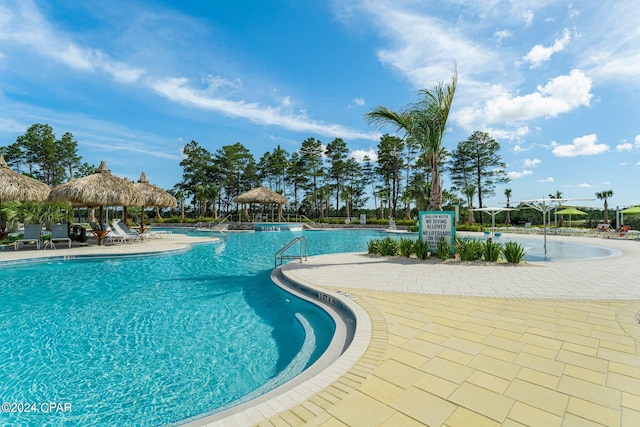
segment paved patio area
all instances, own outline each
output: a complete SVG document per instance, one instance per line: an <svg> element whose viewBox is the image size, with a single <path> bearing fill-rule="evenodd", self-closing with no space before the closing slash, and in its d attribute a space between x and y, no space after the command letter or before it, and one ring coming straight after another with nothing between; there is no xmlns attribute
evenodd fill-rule
<svg viewBox="0 0 640 427"><path fill-rule="evenodd" d="M361 254L344 254L313 257L304 264L288 263L282 271L291 280L316 288L359 307L359 323L366 324L367 339L358 358L340 358L336 364L344 367L342 373L309 396L268 402L272 410L260 413L249 410L211 425L312 426L543 426L640 426L640 328L635 319L640 310L640 241L562 237L569 240L610 247L623 255L599 260L526 264L522 266L495 266L379 258ZM87 254L121 254L185 249L190 244L207 240L177 234L162 240L126 245L49 250L0 251L0 261L41 256Z"/></svg>
<svg viewBox="0 0 640 427"><path fill-rule="evenodd" d="M291 280L353 295L374 320L369 350L344 376L321 392L293 408L259 424L263 426L296 425L341 426L596 426L640 426L640 330L635 317L640 311L640 243L635 241L568 238L575 241L606 246L621 252L622 256L598 260L530 264L526 266L493 266L411 261L402 258L386 259L360 254L316 256L304 264L289 263L285 267L285 273Z"/></svg>

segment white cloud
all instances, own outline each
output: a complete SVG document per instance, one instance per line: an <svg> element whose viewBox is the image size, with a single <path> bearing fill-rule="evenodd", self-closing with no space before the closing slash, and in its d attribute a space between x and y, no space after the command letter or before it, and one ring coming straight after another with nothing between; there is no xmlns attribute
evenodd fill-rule
<svg viewBox="0 0 640 427"><path fill-rule="evenodd" d="M558 157L572 157L584 155L594 155L601 154L609 150L609 146L605 144L597 144L597 134L591 134L580 137L574 139L572 144L561 145L554 141L552 143L553 148L552 153Z"/></svg>
<svg viewBox="0 0 640 427"><path fill-rule="evenodd" d="M508 30L504 29L506 30L497 30L494 34L494 38L495 38L498 45L501 44L502 40L508 38L512 37L512 33Z"/></svg>
<svg viewBox="0 0 640 427"><path fill-rule="evenodd" d="M615 146L616 151L632 151L634 146L631 143L624 141Z"/></svg>
<svg viewBox="0 0 640 427"><path fill-rule="evenodd" d="M242 100L230 100L213 96L207 91L201 91L189 86L189 81L185 78L169 78L161 80L149 82L150 87L158 94L172 101L192 106L206 110L214 111L233 116L247 119L255 123L278 126L290 130L300 132L308 132L325 136L358 139L367 139L376 140L380 135L373 133L366 133L346 128L340 125L328 124L309 119L305 113L293 114L286 109L286 102L280 107L263 106L255 102L246 102Z"/></svg>
<svg viewBox="0 0 640 427"><path fill-rule="evenodd" d="M456 121L466 129L474 129L485 123L515 124L524 121L545 117L555 117L560 114L567 113L577 108L590 105L592 81L581 70L575 69L567 75L561 75L551 80L544 86L538 86L535 92L521 96L516 96L505 92L499 93L492 99L487 99L482 107L469 106L461 109L455 116Z"/></svg>
<svg viewBox="0 0 640 427"><path fill-rule="evenodd" d="M634 142L637 148L640 148L640 134L638 135L636 135L634 139Z"/></svg>
<svg viewBox="0 0 640 427"><path fill-rule="evenodd" d="M553 45L549 47L545 47L541 45L536 45L525 55L523 59L531 63L530 68L536 68L550 59L553 54L562 51L568 44L571 37L569 31L565 28L562 38L556 39Z"/></svg>
<svg viewBox="0 0 640 427"><path fill-rule="evenodd" d="M577 185L577 187L584 188L592 188L595 186L587 183L581 183Z"/></svg>
<svg viewBox="0 0 640 427"><path fill-rule="evenodd" d="M368 150L354 150L350 153L350 157L354 159L359 163L362 163L365 156L368 156L372 162L377 162L378 158L378 155L375 149L371 148Z"/></svg>
<svg viewBox="0 0 640 427"><path fill-rule="evenodd" d="M527 159L529 158L525 159L523 164L525 168L526 167L533 167L531 168L538 166L541 162L541 160L536 158L532 159Z"/></svg>
<svg viewBox="0 0 640 427"><path fill-rule="evenodd" d="M0 14L4 18L0 27L0 40L5 40L24 48L32 50L45 57L51 58L75 70L86 71L103 71L112 77L115 81L123 83L132 83L136 81L146 72L142 69L133 67L121 62L113 60L110 56L101 50L82 47L71 40L64 34L56 32L52 26L39 11L33 3L28 1L21 1L11 7L4 7L0 4Z"/></svg>
<svg viewBox="0 0 640 427"><path fill-rule="evenodd" d="M354 98L353 100L353 104L357 106L364 106L365 104L365 100L362 98Z"/></svg>
<svg viewBox="0 0 640 427"><path fill-rule="evenodd" d="M547 183L554 182L554 178L550 176L545 178L537 180L536 181L536 182L541 183Z"/></svg>
<svg viewBox="0 0 640 427"><path fill-rule="evenodd" d="M533 171L529 170L523 170L521 171L513 171L507 172L507 176L511 179L518 179L533 174Z"/></svg>
<svg viewBox="0 0 640 427"><path fill-rule="evenodd" d="M415 87L429 87L436 81L444 80L450 75L452 63L456 60L459 70L467 70L465 74L499 70L504 66L494 51L486 47L468 34L469 27L455 25L451 22L435 17L429 7L419 8L412 2L390 3L386 1L364 1L356 5L341 1L350 5L335 4L341 17L358 15L370 17L382 36L389 41L388 45L377 51L378 58L384 64L394 68L406 76ZM465 77L461 76L461 84Z"/></svg>

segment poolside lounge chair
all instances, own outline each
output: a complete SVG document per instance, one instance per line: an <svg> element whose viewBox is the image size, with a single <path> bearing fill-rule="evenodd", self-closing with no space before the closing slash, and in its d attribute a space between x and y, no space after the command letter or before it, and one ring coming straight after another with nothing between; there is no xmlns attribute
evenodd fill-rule
<svg viewBox="0 0 640 427"><path fill-rule="evenodd" d="M70 249L71 247L71 240L68 233L68 228L67 224L54 224L52 229L52 233L50 242L53 244L56 242L67 242Z"/></svg>
<svg viewBox="0 0 640 427"><path fill-rule="evenodd" d="M138 233L134 232L121 222L117 222L113 221L113 227L112 227L115 234L123 238L124 241L129 243L142 241L143 237Z"/></svg>
<svg viewBox="0 0 640 427"><path fill-rule="evenodd" d="M36 248L40 249L43 241L41 236L42 224L25 224L24 231L24 235L22 239L19 239L14 242L15 250L22 248L26 243L36 243Z"/></svg>

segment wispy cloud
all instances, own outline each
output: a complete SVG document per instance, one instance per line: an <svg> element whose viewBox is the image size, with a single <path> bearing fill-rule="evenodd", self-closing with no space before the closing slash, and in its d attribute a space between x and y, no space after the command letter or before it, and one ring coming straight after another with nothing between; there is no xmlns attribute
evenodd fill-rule
<svg viewBox="0 0 640 427"><path fill-rule="evenodd" d="M523 59L531 64L529 68L536 68L548 61L549 61L552 55L565 49L571 38L569 30L565 29L561 38L556 39L552 46L546 47L540 44L536 45L525 55Z"/></svg>
<svg viewBox="0 0 640 427"><path fill-rule="evenodd" d="M185 78L167 78L162 80L150 81L150 87L158 94L172 101L201 109L218 112L226 115L243 118L258 124L277 126L296 132L308 132L325 136L360 139L370 139L374 140L378 138L378 133L366 133L349 129L343 126L334 124L327 124L310 119L305 113L292 114L288 109L290 100L277 107L263 106L256 102L246 102L242 100L230 100L216 97L206 90L199 90L189 85L189 80Z"/></svg>
<svg viewBox="0 0 640 427"><path fill-rule="evenodd" d="M511 179L519 179L533 174L533 171L524 169L526 170L518 171L513 171L507 172L507 176Z"/></svg>
<svg viewBox="0 0 640 427"><path fill-rule="evenodd" d="M0 4L0 15L4 16L0 24L0 40L31 50L46 58L50 58L75 70L91 72L104 72L118 82L123 83L132 83L136 81L144 74L144 70L115 60L101 50L83 47L64 34L55 30L52 26L40 12L33 2L25 0L16 2L10 7Z"/></svg>
<svg viewBox="0 0 640 427"><path fill-rule="evenodd" d="M201 89L190 86L188 77L179 77L153 76L142 68L133 66L113 58L102 50L83 46L69 35L55 29L40 12L33 2L26 0L15 2L14 7L0 5L0 41L12 43L46 58L51 58L73 70L90 73L103 71L118 83L127 84L137 83L139 89L148 90L171 101L196 108L245 119L251 122L263 125L280 127L290 131L311 133L325 136L355 139L377 139L379 135L347 128L343 125L327 123L310 118L305 112L292 113L289 107L292 103L291 98L287 96L279 98L277 105L266 105L259 101L228 98L229 94L242 85L240 79L214 75L207 75L202 79L207 88ZM219 93L224 89L224 94Z"/></svg>
<svg viewBox="0 0 640 427"><path fill-rule="evenodd" d="M561 145L554 141L552 144L553 148L552 153L558 157L570 157L601 154L609 150L609 146L605 144L597 144L597 134L591 134L576 138L575 138L571 144Z"/></svg>
<svg viewBox="0 0 640 427"><path fill-rule="evenodd" d="M545 178L537 180L536 181L536 182L541 183L549 183L554 182L554 178L550 176Z"/></svg>
<svg viewBox="0 0 640 427"><path fill-rule="evenodd" d="M528 158L524 160L523 165L526 167L534 167L538 166L541 162L541 160L536 158L532 159L528 159Z"/></svg>

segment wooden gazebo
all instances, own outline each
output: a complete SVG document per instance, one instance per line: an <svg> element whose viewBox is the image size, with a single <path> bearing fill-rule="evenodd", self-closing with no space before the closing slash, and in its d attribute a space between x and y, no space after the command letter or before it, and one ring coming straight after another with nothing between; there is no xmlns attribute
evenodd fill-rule
<svg viewBox="0 0 640 427"><path fill-rule="evenodd" d="M282 206L287 204L287 200L286 197L265 187L261 186L241 194L235 198L235 202L243 204L243 212L247 221L251 221L248 214L246 205L252 203L278 205L278 217L282 218Z"/></svg>

